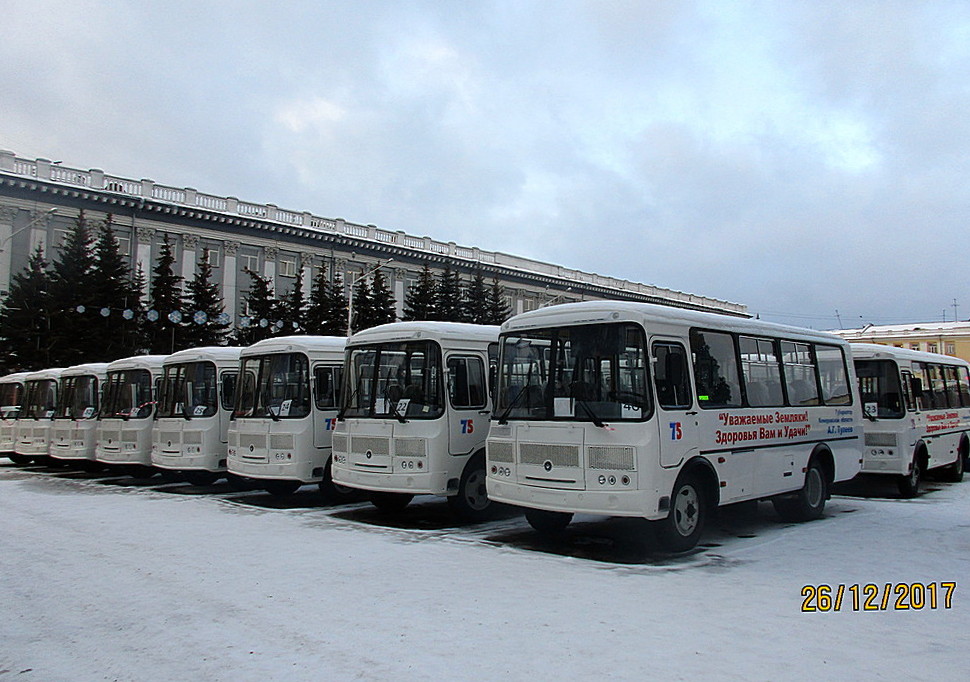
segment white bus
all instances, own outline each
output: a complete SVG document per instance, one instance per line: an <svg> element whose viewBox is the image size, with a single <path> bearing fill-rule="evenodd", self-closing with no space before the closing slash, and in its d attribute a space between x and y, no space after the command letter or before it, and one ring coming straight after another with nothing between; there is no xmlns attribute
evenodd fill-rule
<svg viewBox="0 0 970 682"><path fill-rule="evenodd" d="M652 519L661 545L672 551L685 551L696 545L709 513L718 505L770 497L782 517L805 520L821 516L832 483L855 477L860 467L862 440L861 411L853 390L854 381L847 343L832 335L740 318L647 304L603 301L559 305L515 316L502 326L496 410L488 441L488 494L494 500L522 506L531 525L541 531L562 530L575 512Z"/></svg>
<svg viewBox="0 0 970 682"><path fill-rule="evenodd" d="M333 502L343 493L332 485L330 473L332 430L336 416L345 338L339 337L296 335L263 340L242 350L234 413L229 426L228 471L234 475L259 481L264 489L275 495L290 495L304 484L317 482L324 497Z"/></svg>
<svg viewBox="0 0 970 682"><path fill-rule="evenodd" d="M24 382L27 372L17 372L0 377L0 456L5 456L18 464L27 464L30 460L15 454L14 450L15 442L15 425L24 397Z"/></svg>
<svg viewBox="0 0 970 682"><path fill-rule="evenodd" d="M51 368L28 373L24 383L25 396L23 405L14 427L15 435L14 453L22 458L28 458L36 462L42 462L48 458L53 424L52 420L57 403L58 383L62 368Z"/></svg>
<svg viewBox="0 0 970 682"><path fill-rule="evenodd" d="M490 358L497 360L498 327L446 322L396 322L361 331L348 340L342 406L334 438L333 478L336 483L370 492L374 505L389 512L406 507L416 493L446 496L453 510L464 520L481 520L491 505L485 487L485 443L492 406L489 385Z"/></svg>
<svg viewBox="0 0 970 682"><path fill-rule="evenodd" d="M900 493L906 498L918 495L921 478L929 470L938 470L947 481L958 482L962 480L967 457L970 450L970 364L958 358L881 345L855 343L851 346L863 409L865 443L862 473L895 475Z"/></svg>
<svg viewBox="0 0 970 682"><path fill-rule="evenodd" d="M162 469L178 471L190 483L201 486L210 485L224 476L227 468L228 425L234 407L235 387L239 369L240 348L231 347L202 347L176 352L165 359L152 433L151 461L154 466Z"/></svg>
<svg viewBox="0 0 970 682"><path fill-rule="evenodd" d="M93 462L95 458L95 447L97 420L108 363L90 363L69 367L62 372L60 378L60 393L53 423L50 456L55 459L69 461Z"/></svg>
<svg viewBox="0 0 970 682"><path fill-rule="evenodd" d="M151 468L151 435L153 423L152 416L166 355L142 355L112 361L108 366L102 405L98 420L95 450L96 460L106 464L131 465L140 469Z"/></svg>

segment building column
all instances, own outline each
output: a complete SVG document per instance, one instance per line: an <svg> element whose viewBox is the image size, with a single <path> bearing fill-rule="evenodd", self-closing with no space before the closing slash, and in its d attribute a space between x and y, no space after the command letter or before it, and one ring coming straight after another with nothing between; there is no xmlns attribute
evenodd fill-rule
<svg viewBox="0 0 970 682"><path fill-rule="evenodd" d="M399 320L404 316L404 301L406 296L407 278L408 271L403 268L394 268L395 279L393 289L396 302L396 315Z"/></svg>
<svg viewBox="0 0 970 682"><path fill-rule="evenodd" d="M181 238L183 247L181 275L185 283L192 280L195 274L196 264L196 251L199 240L199 236L184 234Z"/></svg>
<svg viewBox="0 0 970 682"><path fill-rule="evenodd" d="M135 250L135 265L136 269L141 271L145 279L145 286L142 292L142 299L147 301L151 290L152 264L151 258L152 246L156 232L155 228L145 227L140 227L135 230L134 236L136 241Z"/></svg>
<svg viewBox="0 0 970 682"><path fill-rule="evenodd" d="M276 270L278 254L278 247L268 247L264 249L264 269L263 276L269 280L270 286L275 294L276 288Z"/></svg>
<svg viewBox="0 0 970 682"><path fill-rule="evenodd" d="M3 249L0 253L0 296L4 296L9 292L11 276L13 243L14 223L15 218L19 211L16 208L0 208L0 243Z"/></svg>
<svg viewBox="0 0 970 682"><path fill-rule="evenodd" d="M237 253L240 243L232 241L223 243L222 282L222 288L224 308L231 318L231 323L235 326L238 315L236 295L237 263Z"/></svg>

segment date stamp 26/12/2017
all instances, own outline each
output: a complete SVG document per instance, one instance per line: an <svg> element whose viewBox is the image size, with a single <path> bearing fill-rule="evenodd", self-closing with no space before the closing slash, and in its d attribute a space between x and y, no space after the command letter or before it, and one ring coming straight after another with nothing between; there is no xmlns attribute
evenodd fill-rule
<svg viewBox="0 0 970 682"><path fill-rule="evenodd" d="M876 611L894 611L951 609L957 584L954 580L924 583L920 582L906 583L829 584L805 585L801 590L802 601L801 612Z"/></svg>

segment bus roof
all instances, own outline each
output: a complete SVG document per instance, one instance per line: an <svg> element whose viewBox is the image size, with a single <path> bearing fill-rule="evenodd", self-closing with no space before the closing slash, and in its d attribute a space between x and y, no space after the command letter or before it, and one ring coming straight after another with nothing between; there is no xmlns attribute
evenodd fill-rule
<svg viewBox="0 0 970 682"><path fill-rule="evenodd" d="M116 360L110 363L107 369L110 372L131 369L138 369L161 370L164 360L169 356L163 355L140 355Z"/></svg>
<svg viewBox="0 0 970 682"><path fill-rule="evenodd" d="M241 350L241 357L287 352L332 351L342 355L347 339L342 337L303 335L293 335L266 339L258 342Z"/></svg>
<svg viewBox="0 0 970 682"><path fill-rule="evenodd" d="M0 377L0 384L13 383L23 383L30 372L17 372L9 374Z"/></svg>
<svg viewBox="0 0 970 682"><path fill-rule="evenodd" d="M208 346L193 348L178 351L166 357L164 364L169 365L197 361L210 361L218 363L238 363L239 357L243 348L239 347L219 346Z"/></svg>
<svg viewBox="0 0 970 682"><path fill-rule="evenodd" d="M478 342L484 343L497 342L501 327L466 323L435 321L404 321L385 324L357 332L347 342L348 346L352 346L377 342L400 341L419 339L430 339L439 341Z"/></svg>
<svg viewBox="0 0 970 682"><path fill-rule="evenodd" d="M589 301L555 305L516 315L502 325L502 333L553 326L634 321L648 326L651 322L656 323L677 324L719 330L744 332L754 335L770 336L781 335L845 346L844 340L830 333L778 324L750 318L691 310L647 303L615 301Z"/></svg>
<svg viewBox="0 0 970 682"><path fill-rule="evenodd" d="M32 381L52 379L58 379L65 368L48 368L27 373L24 381Z"/></svg>
<svg viewBox="0 0 970 682"><path fill-rule="evenodd" d="M63 370L61 377L94 375L95 376L105 377L109 363L85 363L69 367Z"/></svg>
<svg viewBox="0 0 970 682"><path fill-rule="evenodd" d="M955 365L970 366L969 362L957 357L897 347L879 344L857 343L850 343L853 358L864 359L887 359L892 358L926 362L951 364Z"/></svg>

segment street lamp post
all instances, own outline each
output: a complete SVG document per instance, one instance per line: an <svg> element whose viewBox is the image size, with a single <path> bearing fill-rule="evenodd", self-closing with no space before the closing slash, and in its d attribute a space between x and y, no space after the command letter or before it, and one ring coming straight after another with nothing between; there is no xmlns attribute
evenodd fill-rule
<svg viewBox="0 0 970 682"><path fill-rule="evenodd" d="M389 258L386 262L380 263L368 270L358 275L353 276L349 291L348 304L347 331L347 335L349 338L352 334L352 325L353 303L354 292L357 282L375 272L381 268L386 266L395 259Z"/></svg>
<svg viewBox="0 0 970 682"><path fill-rule="evenodd" d="M29 221L25 226L13 232L2 240L0 243L0 252L3 252L5 245L15 236L29 229L35 224L57 212L58 208L50 208L43 214Z"/></svg>

